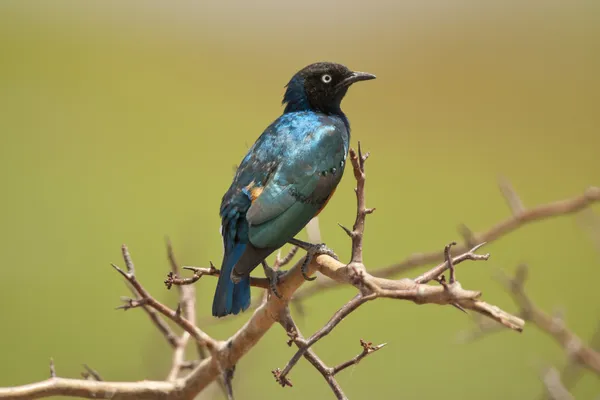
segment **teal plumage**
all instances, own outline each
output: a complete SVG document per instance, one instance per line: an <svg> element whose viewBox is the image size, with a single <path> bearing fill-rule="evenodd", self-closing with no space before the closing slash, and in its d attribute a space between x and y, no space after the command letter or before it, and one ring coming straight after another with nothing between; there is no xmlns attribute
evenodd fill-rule
<svg viewBox="0 0 600 400"><path fill-rule="evenodd" d="M350 141L350 129L348 120L341 110L340 104L350 84L360 80L373 79L374 75L352 72L340 64L326 63L316 63L304 68L293 77L287 87L283 102L286 106L284 113L267 128L250 149L240 164L230 187L223 197L221 205L222 233L225 253L213 303L213 315L220 317L245 310L250 304L249 274L266 257L292 239L325 205L333 193L343 174Z"/></svg>

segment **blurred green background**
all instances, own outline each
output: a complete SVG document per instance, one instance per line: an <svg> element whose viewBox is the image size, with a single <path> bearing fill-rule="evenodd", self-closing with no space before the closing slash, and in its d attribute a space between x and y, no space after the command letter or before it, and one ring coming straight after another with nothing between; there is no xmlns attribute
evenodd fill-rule
<svg viewBox="0 0 600 400"><path fill-rule="evenodd" d="M190 266L221 262L218 207L239 160L263 129L280 114L283 86L298 69L314 61L329 60L377 74L378 80L354 86L342 106L353 124L353 146L359 139L373 155L368 165L368 204L378 210L368 221L364 255L370 270L398 261L412 253L437 249L459 237L455 228L462 222L479 232L510 214L497 188L498 176L506 176L528 206L581 194L587 186L600 184L600 2L487 2L336 2L324 1L282 2L273 0L257 2L45 2L5 1L0 4L0 170L1 276L0 386L18 385L48 377L48 359L53 356L60 376L77 377L85 361L109 380L164 379L172 353L142 311L118 312L112 309L128 291L108 263L121 263L120 244L128 243L143 284L158 298L174 306L177 297L161 283L168 269L163 237L171 236L179 261ZM383 301L363 307L315 348L330 366L358 354L360 337L389 347L339 375L339 382L351 398L536 399L541 393L540 368L565 365L565 351L531 325L521 335L506 331L469 344L457 343L458 334L473 327L472 320L451 307L417 306L408 302ZM590 339L600 320L600 254L582 225L589 213L532 224L488 247L490 262L461 264L458 277L466 288L483 290L485 300L511 311L518 310L493 276L498 268L511 273L520 261L530 264L529 294L547 312L564 309L568 325L584 339ZM280 389L269 371L284 366L293 352L277 326L239 363L234 384L237 398L331 398L326 382L303 360L290 375L295 387ZM324 241L346 259L350 244L336 223L351 224L354 216L353 178L347 173L330 206L319 218ZM350 287L308 299L300 326L307 335L319 328L338 307L355 293ZM206 277L197 284L199 319L208 319L215 281ZM600 394L600 379L587 372L572 393L583 399ZM221 340L233 333L249 315L204 327ZM220 392L212 387L201 398L220 398Z"/></svg>

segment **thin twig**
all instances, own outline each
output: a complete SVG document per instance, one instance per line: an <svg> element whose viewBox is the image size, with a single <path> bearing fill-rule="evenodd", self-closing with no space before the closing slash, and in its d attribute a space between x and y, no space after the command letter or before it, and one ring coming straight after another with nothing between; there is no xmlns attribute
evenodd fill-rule
<svg viewBox="0 0 600 400"><path fill-rule="evenodd" d="M118 272L130 283L140 296L140 300L130 302L130 308L142 305L146 305L154 309L177 324L183 329L188 332L201 344L211 350L216 348L216 341L198 328L191 322L177 314L177 312L159 302L148 293L138 281L132 271L134 271L132 260L126 245L122 245L122 250L128 273L124 271L115 264L111 264L116 271Z"/></svg>
<svg viewBox="0 0 600 400"><path fill-rule="evenodd" d="M178 340L177 336L173 331L169 325L160 317L159 313L152 308L145 305L140 306L146 313L152 322L163 336L168 343L172 348L176 348L178 344ZM130 283L126 281L127 286L135 297L137 298L133 300L138 302L142 299L138 297L139 295L135 289ZM127 309L124 307L119 305L118 309Z"/></svg>
<svg viewBox="0 0 600 400"><path fill-rule="evenodd" d="M95 370L90 367L86 364L82 364L82 365L86 372L82 372L81 376L85 379L91 378L90 377L96 381L103 381L103 380L100 374Z"/></svg>
<svg viewBox="0 0 600 400"><path fill-rule="evenodd" d="M203 276L213 276L218 277L221 271L215 267L211 261L209 269L205 267L185 266L182 269L193 271L194 275L188 278L182 278L170 271L167 275L167 278L164 283L168 290L173 286L191 285L198 281ZM254 287L263 288L269 288L269 281L265 278L250 277L250 285Z"/></svg>
<svg viewBox="0 0 600 400"><path fill-rule="evenodd" d="M360 338L360 343L363 349L361 353L355 357L332 368L332 374L335 375L340 372L349 367L357 364L364 358L370 354L374 353L382 348L388 344L384 343L376 346L372 346L372 342L367 342Z"/></svg>

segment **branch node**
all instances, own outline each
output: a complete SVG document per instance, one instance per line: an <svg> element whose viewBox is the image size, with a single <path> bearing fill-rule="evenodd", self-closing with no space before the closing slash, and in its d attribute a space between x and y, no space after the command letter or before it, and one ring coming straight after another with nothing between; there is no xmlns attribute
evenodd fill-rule
<svg viewBox="0 0 600 400"><path fill-rule="evenodd" d="M114 263L111 263L111 266L125 278L125 279L129 280L134 276L130 273L128 273L124 271Z"/></svg>
<svg viewBox="0 0 600 400"><path fill-rule="evenodd" d="M121 305L114 308L117 310L121 309L125 311L129 309L134 308L145 306L150 301L146 298L135 299L123 296L122 295L121 300L124 304Z"/></svg>
<svg viewBox="0 0 600 400"><path fill-rule="evenodd" d="M292 382L287 377L283 376L282 377L282 372L279 368L275 368L277 369L271 371L277 382L278 383L283 387L290 386L288 387L293 387Z"/></svg>

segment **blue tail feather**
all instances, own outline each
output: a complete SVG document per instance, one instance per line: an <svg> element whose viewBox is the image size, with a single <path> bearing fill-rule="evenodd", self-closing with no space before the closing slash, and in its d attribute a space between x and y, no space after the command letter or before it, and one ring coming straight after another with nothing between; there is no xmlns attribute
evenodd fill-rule
<svg viewBox="0 0 600 400"><path fill-rule="evenodd" d="M235 245L229 253L224 256L220 274L217 285L213 302L213 308L212 310L213 316L222 317L231 314L237 314L241 311L245 310L249 307L251 299L250 290L250 284L249 277L245 277L239 283L234 284L230 277L233 268L244 252L246 245L241 243Z"/></svg>

